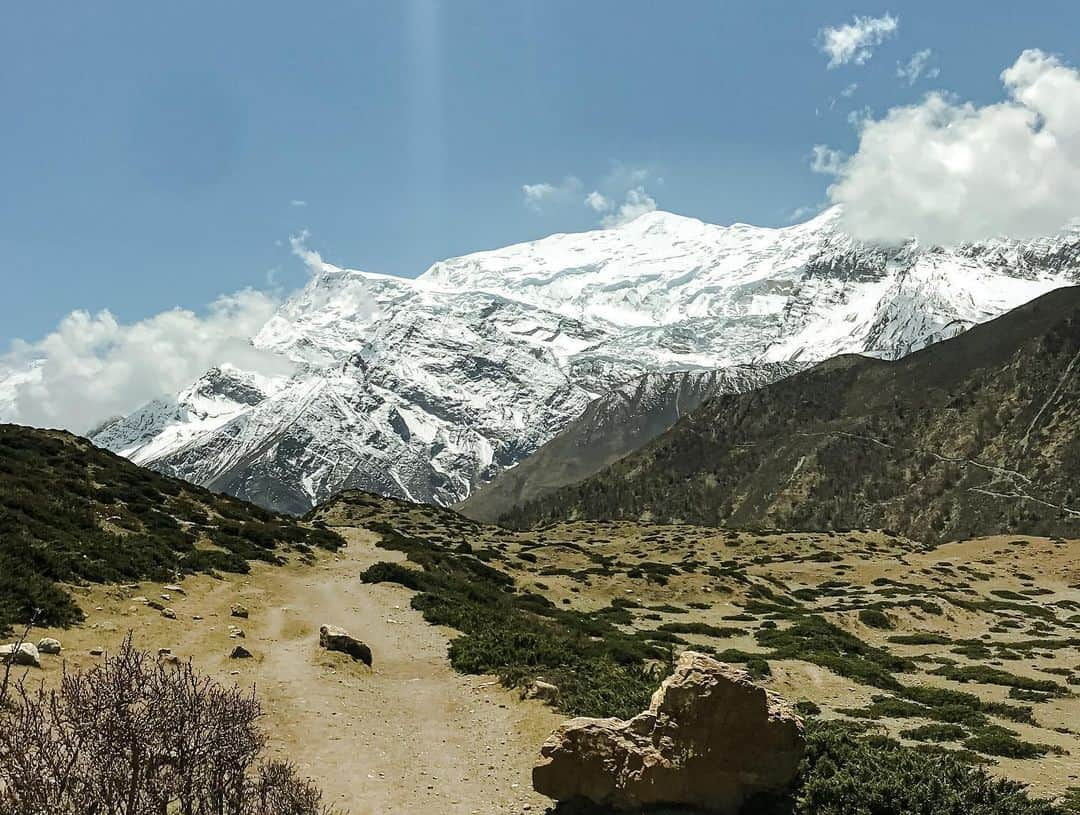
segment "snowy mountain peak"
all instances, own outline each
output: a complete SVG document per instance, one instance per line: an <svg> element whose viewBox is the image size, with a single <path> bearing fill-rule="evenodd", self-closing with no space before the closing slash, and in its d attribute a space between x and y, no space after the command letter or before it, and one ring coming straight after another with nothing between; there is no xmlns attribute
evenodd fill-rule
<svg viewBox="0 0 1080 815"><path fill-rule="evenodd" d="M839 210L833 207L802 224L778 228L714 225L668 212L651 212L619 227L545 238L441 261L414 280L343 269L324 263L306 286L283 304L251 341L268 356L268 371L241 371L219 365L171 399L160 400L104 427L94 440L143 464L277 508L300 512L342 488L357 487L415 500L455 503L500 471L519 462L582 413L592 399L648 372L702 370L779 361L811 362L849 351L893 358L964 330L1056 287L1080 280L1080 236L1026 242L1001 242L952 250L861 246L839 230Z"/></svg>

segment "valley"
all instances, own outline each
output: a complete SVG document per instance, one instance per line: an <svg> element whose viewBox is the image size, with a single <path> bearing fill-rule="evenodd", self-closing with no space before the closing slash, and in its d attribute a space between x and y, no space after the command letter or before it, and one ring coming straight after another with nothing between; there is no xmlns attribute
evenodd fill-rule
<svg viewBox="0 0 1080 815"><path fill-rule="evenodd" d="M413 590L370 572L379 562L440 573L452 559L483 564L512 581L521 608L544 627L557 611L615 628L661 669L666 650L691 648L743 666L814 719L846 722L871 736L892 738L920 750L948 751L1029 785L1033 794L1055 798L1080 785L1080 696L1080 568L1074 555L1076 540L1001 536L929 546L881 532L765 533L628 523L569 523L521 533L476 524L445 510L351 492L319 508L315 517L345 537L345 548L278 566L257 563L247 575L192 576L170 592L163 583L72 588L87 620L71 629L37 629L33 636L55 636L65 644L62 657L42 657L46 683L58 678L60 670L94 664L90 650L116 648L130 629L138 646L189 658L221 681L256 687L266 704L266 725L273 746L323 787L329 802L355 813L438 811L451 813L543 811L546 801L532 793L528 774L541 743L562 717L594 704L562 680L560 661L491 651L490 672L454 671L455 650L487 634L429 625ZM345 627L372 646L374 669L318 648L318 626L328 622ZM521 696L520 689L539 675L565 692L555 707ZM406 560L401 541L417 542L446 560ZM166 594L177 618L164 617L140 601ZM237 642L254 654L252 660L227 658ZM251 612L246 620L229 617L236 602ZM243 639L229 638L230 623L244 628Z"/></svg>

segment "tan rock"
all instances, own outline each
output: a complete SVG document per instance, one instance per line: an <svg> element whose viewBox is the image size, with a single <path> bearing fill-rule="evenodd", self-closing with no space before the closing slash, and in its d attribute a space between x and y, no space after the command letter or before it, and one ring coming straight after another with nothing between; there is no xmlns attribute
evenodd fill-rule
<svg viewBox="0 0 1080 815"><path fill-rule="evenodd" d="M629 720L578 718L563 724L542 746L540 759L532 772L535 790L559 801L583 800L620 810L634 810L661 804L696 807L727 815L734 815L754 793L782 790L792 782L805 748L803 723L784 700L754 683L748 673L694 651L681 654L674 672L654 694L648 710Z"/></svg>
<svg viewBox="0 0 1080 815"><path fill-rule="evenodd" d="M332 625L321 625L320 630L320 646L327 650L343 652L355 659L360 660L370 667L372 663L372 654L370 648L364 643L351 635L343 629Z"/></svg>
<svg viewBox="0 0 1080 815"><path fill-rule="evenodd" d="M553 705L558 702L560 695L559 688L555 685L545 681L542 679L538 678L527 685L522 692L522 697L528 699L538 699Z"/></svg>
<svg viewBox="0 0 1080 815"><path fill-rule="evenodd" d="M36 646L28 642L18 644L14 643L0 646L0 664L9 663L22 666L40 667L39 651Z"/></svg>

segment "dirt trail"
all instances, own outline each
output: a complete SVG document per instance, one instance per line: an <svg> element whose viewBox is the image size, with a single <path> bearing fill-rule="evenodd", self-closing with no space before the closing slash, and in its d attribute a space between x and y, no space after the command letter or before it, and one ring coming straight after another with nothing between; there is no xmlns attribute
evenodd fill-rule
<svg viewBox="0 0 1080 815"><path fill-rule="evenodd" d="M222 680L256 688L263 703L272 751L288 757L322 786L328 802L357 815L440 813L543 812L549 802L531 792L530 770L541 743L561 718L537 702L523 702L488 677L466 677L452 671L446 657L449 631L428 625L408 604L412 593L397 586L361 584L359 574L374 561L400 559L400 554L376 548L371 532L341 529L350 543L338 556L322 555L314 566L255 567L250 575L222 580L199 576L183 582L184 597L172 592L167 603L179 617L172 621L130 599L138 594L153 598L162 593L161 585L142 584L138 590L95 588L80 600L89 617L84 625L68 631L34 632L61 638L69 666L94 663L88 652L93 647L114 648L130 628L138 646L148 649L166 647ZM369 644L374 654L374 670L318 647L318 627L324 623L340 625ZM256 656L249 660L229 660L228 655L239 642ZM250 610L249 620L231 618L229 606L239 601ZM62 658L46 657L45 674L58 677ZM244 640L228 639L230 623L244 628Z"/></svg>

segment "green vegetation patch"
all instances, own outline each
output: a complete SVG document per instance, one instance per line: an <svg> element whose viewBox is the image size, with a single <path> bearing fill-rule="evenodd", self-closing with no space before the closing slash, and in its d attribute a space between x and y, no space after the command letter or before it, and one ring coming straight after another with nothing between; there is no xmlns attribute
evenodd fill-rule
<svg viewBox="0 0 1080 815"><path fill-rule="evenodd" d="M175 579L183 573L214 571L246 572L249 560L279 561L283 545L305 553L313 545L335 550L344 543L340 536L324 528L303 525L295 519L147 470L67 433L0 424L0 633L6 633L13 624L36 620L39 625L69 625L83 618L80 609L59 583L109 582Z"/></svg>
<svg viewBox="0 0 1080 815"><path fill-rule="evenodd" d="M470 674L496 674L507 687L520 686L539 676L560 688L559 708L573 715L631 717L646 707L650 696L672 664L669 645L655 641L656 633L626 634L612 621L625 619L626 607L615 606L592 614L558 608L539 595L522 593L509 576L469 555L403 534L384 522L369 525L382 536L381 546L405 552L409 560L423 569L391 563L373 564L362 577L366 583L393 582L417 591L411 603L430 623L449 626L462 633L451 642L449 656L454 669Z"/></svg>

